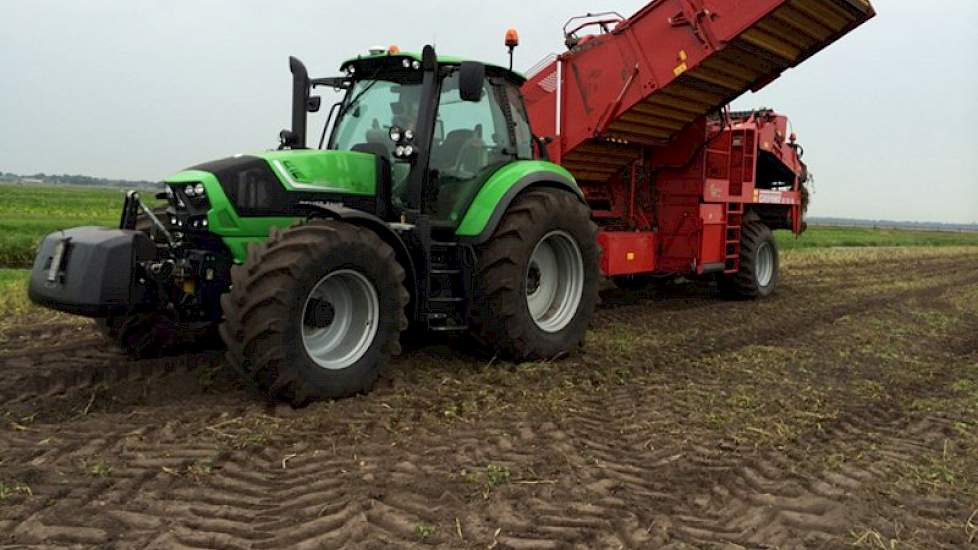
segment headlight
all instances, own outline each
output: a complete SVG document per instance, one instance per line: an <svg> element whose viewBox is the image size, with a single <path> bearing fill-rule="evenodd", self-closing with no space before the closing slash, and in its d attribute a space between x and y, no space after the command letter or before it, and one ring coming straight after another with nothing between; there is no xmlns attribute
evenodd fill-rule
<svg viewBox="0 0 978 550"><path fill-rule="evenodd" d="M184 194L188 197L193 198L196 194L195 185L190 184L192 185L189 185L185 186L184 190Z"/></svg>
<svg viewBox="0 0 978 550"><path fill-rule="evenodd" d="M408 145L403 148L403 155L406 157L410 157L414 154L414 150L413 146L409 145Z"/></svg>
<svg viewBox="0 0 978 550"><path fill-rule="evenodd" d="M197 195L203 196L205 193L205 189L203 184L201 183L197 183L194 189Z"/></svg>
<svg viewBox="0 0 978 550"><path fill-rule="evenodd" d="M405 151L405 147L400 145L395 148L394 154L395 152L395 156L400 157L404 156Z"/></svg>
<svg viewBox="0 0 978 550"><path fill-rule="evenodd" d="M413 130L409 129L405 129L403 133L404 137L407 141L411 141L415 138Z"/></svg>
<svg viewBox="0 0 978 550"><path fill-rule="evenodd" d="M402 130L398 127L395 126L390 129L389 136L392 141L396 143L400 141L402 136Z"/></svg>

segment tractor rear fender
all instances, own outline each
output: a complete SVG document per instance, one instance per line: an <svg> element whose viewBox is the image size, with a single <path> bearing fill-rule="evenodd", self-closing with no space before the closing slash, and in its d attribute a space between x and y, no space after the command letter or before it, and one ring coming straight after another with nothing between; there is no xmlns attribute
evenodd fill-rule
<svg viewBox="0 0 978 550"><path fill-rule="evenodd" d="M584 196L571 173L559 166L545 161L516 161L498 170L483 186L470 205L456 231L457 237L470 244L481 244L488 240L494 233L501 219L512 202L519 194L531 188L547 187L563 190L572 194L585 204Z"/></svg>
<svg viewBox="0 0 978 550"><path fill-rule="evenodd" d="M396 258L406 272L405 285L411 294L410 318L414 318L415 298L418 292L414 262L407 246L398 234L393 230L380 218L370 213L336 204L326 203L306 203L305 206L314 212L313 217L333 219L362 227L375 233L394 250Z"/></svg>

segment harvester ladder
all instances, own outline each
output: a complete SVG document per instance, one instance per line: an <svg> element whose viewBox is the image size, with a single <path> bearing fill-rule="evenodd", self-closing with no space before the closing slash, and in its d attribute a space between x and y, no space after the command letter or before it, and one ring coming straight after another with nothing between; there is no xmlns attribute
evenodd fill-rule
<svg viewBox="0 0 978 550"><path fill-rule="evenodd" d="M743 203L728 203L726 209L725 253L724 273L735 273L739 271L740 263L741 240L742 232L742 224L744 209Z"/></svg>

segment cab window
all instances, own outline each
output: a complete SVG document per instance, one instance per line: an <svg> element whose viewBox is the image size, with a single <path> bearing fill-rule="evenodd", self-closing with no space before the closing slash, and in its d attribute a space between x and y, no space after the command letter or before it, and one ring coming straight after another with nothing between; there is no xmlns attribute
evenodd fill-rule
<svg viewBox="0 0 978 550"><path fill-rule="evenodd" d="M500 99L505 97L490 80L486 79L481 100L477 102L463 102L458 90L459 80L457 72L443 80L429 166L432 176L431 185L434 196L429 201L431 212L436 219L458 223L467 207L486 179L497 169L512 160L515 156L507 121Z"/></svg>

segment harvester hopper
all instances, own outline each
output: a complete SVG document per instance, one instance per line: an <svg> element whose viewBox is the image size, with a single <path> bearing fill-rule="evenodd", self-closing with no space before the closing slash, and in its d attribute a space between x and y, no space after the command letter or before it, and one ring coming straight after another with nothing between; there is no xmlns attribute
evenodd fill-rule
<svg viewBox="0 0 978 550"><path fill-rule="evenodd" d="M564 30L570 50L541 66L523 89L536 132L557 138L550 144L550 155L582 180L603 181L639 156L641 149L669 143L678 132L697 119L719 109L747 91L760 89L787 69L794 67L874 16L874 10L867 0L661 0L652 2L628 19L611 13L585 18L579 23L572 20ZM579 36L593 26L601 34Z"/></svg>

